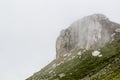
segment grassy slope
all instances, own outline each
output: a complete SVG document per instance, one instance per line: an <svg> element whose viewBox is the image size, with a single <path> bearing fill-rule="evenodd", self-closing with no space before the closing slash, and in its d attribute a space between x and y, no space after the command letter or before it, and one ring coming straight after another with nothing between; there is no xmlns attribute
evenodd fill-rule
<svg viewBox="0 0 120 80"><path fill-rule="evenodd" d="M93 50L86 51L84 54L83 53L80 59L79 56L77 56L73 59L64 63L59 66L57 66L54 70L54 71L56 75L50 78L51 75L47 72L45 74L44 70L45 70L44 68L43 71L41 71L37 73L31 77L25 80L48 80L46 79L51 80L120 80L120 42L114 42L110 44L109 44L104 47L100 49L100 51L103 56L101 57L95 57L91 55L93 54L91 54ZM65 75L64 77L60 78L58 75L62 73L66 74ZM79 52L77 51L73 51L74 54L76 54Z"/></svg>

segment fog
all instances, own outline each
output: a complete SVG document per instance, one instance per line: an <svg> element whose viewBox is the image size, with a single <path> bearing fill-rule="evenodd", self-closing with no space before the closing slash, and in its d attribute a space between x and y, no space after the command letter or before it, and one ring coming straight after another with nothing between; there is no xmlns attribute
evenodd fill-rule
<svg viewBox="0 0 120 80"><path fill-rule="evenodd" d="M55 46L57 36L58 38L59 33L62 29L66 28L76 20L88 15L96 13L101 13L107 16L111 20L120 23L120 1L118 0L1 0L0 3L0 79L3 80L24 80L30 76L34 73L38 71L53 60L54 59L55 59L56 53Z"/></svg>

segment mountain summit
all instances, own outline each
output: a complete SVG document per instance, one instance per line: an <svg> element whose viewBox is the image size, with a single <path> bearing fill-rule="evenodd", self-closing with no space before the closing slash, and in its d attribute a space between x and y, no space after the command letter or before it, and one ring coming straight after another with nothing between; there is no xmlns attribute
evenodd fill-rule
<svg viewBox="0 0 120 80"><path fill-rule="evenodd" d="M32 76L25 80L120 80L120 24L118 24L109 20L107 17L101 14L94 14L92 15L86 16L70 25L67 29L65 29L60 32L60 36L57 38L56 45L56 59L52 61L52 62L42 69L36 73Z"/></svg>
<svg viewBox="0 0 120 80"><path fill-rule="evenodd" d="M63 56L66 53L70 54L69 53L71 50L76 48L89 50L90 49L97 49L104 46L107 43L113 40L113 36L111 36L115 31L117 27L118 29L120 25L117 24L113 22L109 21L109 19L105 16L101 14L92 14L94 15L87 16L73 23L70 27L66 29L61 31L60 35L57 40L56 45L56 49L57 53L56 57L58 58Z"/></svg>

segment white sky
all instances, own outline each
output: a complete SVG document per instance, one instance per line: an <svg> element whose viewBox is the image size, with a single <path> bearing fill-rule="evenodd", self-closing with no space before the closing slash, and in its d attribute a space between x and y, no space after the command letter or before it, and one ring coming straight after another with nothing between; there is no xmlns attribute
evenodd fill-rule
<svg viewBox="0 0 120 80"><path fill-rule="evenodd" d="M33 74L34 72L38 71L52 60L55 58L55 53L56 55L55 49L55 45L56 39L59 34L62 28L63 29L67 27L73 22L82 17L85 16L96 13L100 13L104 14L108 17L113 21L120 23L120 0L1 0L0 3L0 80L24 80Z"/></svg>

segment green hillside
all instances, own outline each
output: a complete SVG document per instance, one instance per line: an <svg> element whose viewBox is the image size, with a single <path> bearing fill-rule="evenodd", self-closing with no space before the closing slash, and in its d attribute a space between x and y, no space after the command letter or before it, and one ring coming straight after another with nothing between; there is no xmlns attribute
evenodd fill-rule
<svg viewBox="0 0 120 80"><path fill-rule="evenodd" d="M44 68L38 72L34 74L34 75L27 79L25 80L120 80L120 43L118 40L117 42L113 42L109 44L106 45L106 46L99 49L98 50L102 56L101 57L97 56L93 56L92 53L95 50L85 50L79 49L73 50L71 51L71 55L66 56L62 58L55 60L48 65ZM81 55L78 55L78 51L79 53L81 50ZM58 63L62 62L61 63L61 64ZM58 66L53 66L56 65Z"/></svg>

